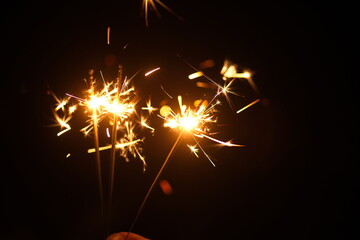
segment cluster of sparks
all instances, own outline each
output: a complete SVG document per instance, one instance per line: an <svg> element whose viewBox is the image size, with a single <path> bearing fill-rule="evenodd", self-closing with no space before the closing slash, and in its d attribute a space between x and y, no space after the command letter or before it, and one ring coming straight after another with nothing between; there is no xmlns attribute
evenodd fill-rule
<svg viewBox="0 0 360 240"><path fill-rule="evenodd" d="M100 151L111 150L110 185L110 209L113 188L114 176L115 153L117 153L129 163L130 158L140 158L145 172L147 164L143 155L143 148L144 138L140 138L136 132L139 128L145 128L154 134L155 128L151 127L147 121L148 119L137 112L136 109L140 99L131 83L131 79L122 78L122 66L119 65L118 75L114 81L106 82L101 72L101 79L94 79L94 71L90 69L88 79L84 79L87 87L81 97L68 93L64 98L60 98L52 92L51 93L56 102L53 109L55 124L60 129L56 136L61 136L72 129L70 122L76 112L82 109L84 114L88 117L80 131L86 136L93 135L95 147L87 150L89 154L95 153L98 167L98 173L101 199L103 199L100 163ZM199 158L201 154L207 158L214 167L215 163L199 141L205 139L226 147L244 147L244 145L236 144L231 141L224 141L214 137L219 133L214 131L214 126L217 126L219 112L218 108L221 104L220 97L222 95L233 109L230 95L239 95L232 86L237 79L245 79L257 94L258 90L251 77L252 73L248 71L238 72L237 66L226 59L220 72L223 82L219 83L210 78L202 70L194 69L197 71L187 76L190 80L203 77L209 82L197 81L196 86L202 88L216 89L215 94L209 99L199 99L190 104L185 104L182 95L177 96L176 108L165 105L153 108L150 98L141 109L148 112L149 117L153 112L158 111L157 116L163 120L163 127L171 129L178 133L178 137L171 149L145 197L129 230L131 231L144 205L175 148L180 142L183 136L190 136L192 143L187 142L187 146L194 155ZM157 4L176 16L180 17L160 0L142 0L142 7L147 27L149 24L148 15L150 11L154 11L160 17ZM110 144L100 146L99 139L99 130L105 130L107 136L111 139ZM239 113L259 102L261 99L256 99L234 112ZM202 69L214 66L213 60L204 62ZM155 72L160 70L160 66L144 74L145 78ZM107 27L107 44L110 45L110 27ZM162 90L172 99L174 98L164 90L161 85Z"/></svg>
<svg viewBox="0 0 360 240"><path fill-rule="evenodd" d="M233 107L232 102L229 95L239 95L233 90L232 86L236 79L246 79L249 84L255 93L259 96L259 91L257 87L252 79L252 73L246 69L244 72L238 72L237 65L228 60L225 60L222 68L220 72L224 81L223 85L206 76L204 72L199 70L198 70L187 77L191 80L201 77L205 77L210 83L206 83L199 81L195 84L199 87L204 88L212 88L217 89L217 93L214 95L213 100L219 96L219 95L223 95L226 99L230 106ZM260 99L255 99L255 100L243 107L235 111L239 113L259 102L260 102ZM208 68L213 66L213 60L207 60L202 63L202 68Z"/></svg>
<svg viewBox="0 0 360 240"><path fill-rule="evenodd" d="M108 119L108 125L122 132L121 138L116 140L115 147L120 150L120 155L128 161L130 156L139 157L145 165L144 157L141 153L140 143L144 140L138 137L134 130L136 122L144 126L148 126L144 118L140 121L136 120L138 115L135 107L137 103L135 90L134 86L130 86L130 80L126 78L121 83L118 81L107 82L103 81L103 86L100 90L96 90L96 85L97 81L93 79L93 72L91 69L89 88L85 90L83 98L67 93L65 99L60 99L53 93L51 93L56 101L56 105L54 109L54 117L60 130L57 134L58 137L71 129L70 122L76 110L82 108L88 117L87 121L87 125L80 129L86 136L92 133L97 126L106 119ZM100 151L110 149L111 145L99 147ZM90 148L87 153L95 153L95 148ZM76 103L70 104L71 99L75 99ZM106 130L108 136L110 137L108 126Z"/></svg>
<svg viewBox="0 0 360 240"><path fill-rule="evenodd" d="M71 130L70 121L75 111L81 107L88 116L87 125L80 130L86 135L89 135L104 119L109 118L109 124L114 128L113 134L120 130L122 133L121 138L112 140L112 144L88 149L88 153L94 153L98 151L113 149L119 150L121 156L129 162L129 156L134 158L138 157L142 161L144 166L144 171L146 165L145 158L142 154L142 148L143 138L138 138L134 130L137 124L148 129L152 132L156 130L147 123L147 118L141 117L139 121L136 106L138 102L135 92L135 87L130 85L130 79L125 78L121 83L119 76L116 81L106 83L102 78L103 88L97 91L95 86L96 82L93 76L93 71L90 71L88 82L89 87L85 92L85 97L81 98L67 93L65 99L60 99L53 92L52 94L57 103L54 109L54 117L61 130L56 134L59 136ZM205 138L223 146L232 147L243 147L244 145L235 144L230 141L222 141L213 136L218 133L212 132L212 127L216 125L219 112L217 108L221 103L218 97L222 94L230 104L229 94L238 95L231 87L235 79L240 78L247 79L255 91L258 91L251 78L251 73L248 71L238 73L234 64L226 60L220 72L225 84L220 84L209 78L202 71L198 71L189 75L188 78L193 79L204 76L209 80L212 87L217 89L211 100L202 99L194 101L193 106L183 104L183 99L181 95L177 97L179 111L174 111L170 106L166 105L157 108L151 105L151 98L142 109L148 111L149 115L155 111L159 111L158 115L164 122L163 126L169 128L190 134L195 144L186 144L191 151L197 158L200 150L215 167L215 163L200 144L198 139L203 139ZM257 99L247 105L236 111L236 113L240 113L261 100ZM160 70L160 66L144 74L147 76L156 71ZM203 87L210 87L204 83L198 81L196 86ZM70 105L71 99L75 99L76 103ZM109 128L105 128L109 137L110 137Z"/></svg>

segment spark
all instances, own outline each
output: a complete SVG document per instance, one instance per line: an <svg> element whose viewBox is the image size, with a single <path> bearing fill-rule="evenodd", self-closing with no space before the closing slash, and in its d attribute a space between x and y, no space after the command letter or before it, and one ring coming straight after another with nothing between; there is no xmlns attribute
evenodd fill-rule
<svg viewBox="0 0 360 240"><path fill-rule="evenodd" d="M161 84L161 88L166 95L170 98L173 99L173 97L166 91L165 90Z"/></svg>
<svg viewBox="0 0 360 240"><path fill-rule="evenodd" d="M237 65L231 62L230 60L226 59L225 60L223 66L220 72L220 73L223 77L224 81L225 80L229 78L246 78L250 77L250 72L238 73L237 70Z"/></svg>
<svg viewBox="0 0 360 240"><path fill-rule="evenodd" d="M241 96L236 92L232 86L236 79L243 78L247 80L249 84L256 93L259 94L259 91L252 78L252 74L248 69L243 72L238 72L238 66L230 61L225 59L223 66L220 72L224 81L223 85L218 83L209 77L205 75L203 71L198 70L191 64L182 57L178 55L183 61L196 71L195 73L189 75L188 78L191 79L197 78L203 76L209 81L209 84L204 82L196 82L196 86L203 88L216 88L217 91L210 103L216 99L217 99L219 95L223 95L226 99L231 108L234 110L234 105L230 98L230 94L232 95ZM249 107L261 100L259 98L236 112L239 113ZM213 64L210 64L209 67L213 67Z"/></svg>
<svg viewBox="0 0 360 240"><path fill-rule="evenodd" d="M145 120L140 124L137 118L138 116L135 108L139 100L134 87L130 82L132 78L126 78L122 79L122 67L120 64L116 81L107 82L100 71L101 81L97 82L94 76L94 71L90 69L88 78L84 79L88 88L83 91L83 96L78 96L66 93L66 99L60 99L54 94L52 94L56 102L54 109L54 117L61 131L56 135L60 136L71 129L69 122L72 118L74 112L79 108L83 109L87 117L85 123L88 124L84 126L79 130L86 136L92 134L94 139L94 148L87 149L89 154L95 153L99 189L99 193L101 200L101 212L103 218L104 216L104 203L103 188L100 152L106 150L111 149L111 159L109 189L109 201L107 201L109 205L109 213L111 210L111 203L113 187L115 163L115 153L119 153L120 157L124 158L127 163L132 158L137 158L141 160L143 164L143 169L145 172L146 166L145 158L142 153L142 145L144 138L138 137L135 131L135 125L145 126L153 131L155 130L148 125ZM112 143L101 147L99 141L102 128L108 119L108 124L112 126L111 134L108 126L105 126L106 134L111 140ZM75 100L76 104L70 105L71 100ZM110 213L107 215L110 219Z"/></svg>
<svg viewBox="0 0 360 240"><path fill-rule="evenodd" d="M107 43L109 46L110 42L110 29L111 31L110 27L111 26L107 27Z"/></svg>
<svg viewBox="0 0 360 240"><path fill-rule="evenodd" d="M208 88L215 89L217 88L212 85L208 83L202 82L198 82L200 81L196 82L196 86L202 88Z"/></svg>
<svg viewBox="0 0 360 240"><path fill-rule="evenodd" d="M259 91L257 87L252 78L253 73L248 70L246 70L243 72L238 72L237 69L237 65L226 59L224 62L224 64L220 72L223 77L223 81L224 80L235 78L240 79L245 79L247 80L249 84L256 93L259 94Z"/></svg>
<svg viewBox="0 0 360 240"><path fill-rule="evenodd" d="M56 101L57 103L55 109L55 111L57 111L61 109L63 111L65 110L65 106L68 102L70 98L68 97L65 99L61 99L56 96L52 91L51 94Z"/></svg>
<svg viewBox="0 0 360 240"><path fill-rule="evenodd" d="M196 148L196 145L191 145L187 144L187 145L191 151L195 156L199 158L199 155L196 153L200 150Z"/></svg>
<svg viewBox="0 0 360 240"><path fill-rule="evenodd" d="M164 3L159 0L143 0L142 3L142 9L144 13L146 27L149 27L148 14L150 8L150 11L154 11L159 18L161 17L160 13L155 3L157 3L158 4L169 12L176 16L181 20L183 18L178 15L171 9L164 4Z"/></svg>
<svg viewBox="0 0 360 240"><path fill-rule="evenodd" d="M246 109L259 102L260 100L261 99L256 99L256 100L252 102L244 107L238 110L236 113L239 113Z"/></svg>
<svg viewBox="0 0 360 240"><path fill-rule="evenodd" d="M146 73L145 72L145 76L147 76L151 74L156 71L160 70L160 67L158 67L154 69L149 71Z"/></svg>
<svg viewBox="0 0 360 240"><path fill-rule="evenodd" d="M129 159L129 155L133 157L134 158L139 157L143 164L143 169L145 172L146 166L145 157L141 154L142 150L141 143L142 143L144 139L138 139L137 136L134 131L134 127L132 122L126 121L125 124L126 131L124 135L119 141L120 145L124 146L125 147L120 147L120 155L125 158L125 159L128 163Z"/></svg>
<svg viewBox="0 0 360 240"><path fill-rule="evenodd" d="M148 120L146 119L143 117L142 117L140 122L142 126L143 126L151 130L152 134L153 132L154 134L155 128L152 127L148 125L146 121Z"/></svg>
<svg viewBox="0 0 360 240"><path fill-rule="evenodd" d="M153 111L158 110L158 108L154 108L151 104L151 99L149 99L146 103L147 106L146 107L142 107L142 110L147 110L149 113L150 115Z"/></svg>
<svg viewBox="0 0 360 240"><path fill-rule="evenodd" d="M62 109L64 112L64 107L67 103L69 99L68 97L66 100L62 100L60 101L55 109L55 111L59 111L57 110Z"/></svg>
<svg viewBox="0 0 360 240"><path fill-rule="evenodd" d="M239 94L233 91L231 85L233 84L234 80L234 79L229 82L225 82L223 86L213 81L212 83L217 87L217 93L216 93L211 101L211 102L213 101L221 94L225 97L229 105L233 108L233 104L230 98L229 94L230 94L234 95L239 96Z"/></svg>
<svg viewBox="0 0 360 240"><path fill-rule="evenodd" d="M240 145L231 143L231 141L226 141L228 142L221 141L217 139L211 137L207 135L202 135L198 137L204 137L209 139L222 145L230 147L243 147L246 145Z"/></svg>
<svg viewBox="0 0 360 240"><path fill-rule="evenodd" d="M58 135L56 136L59 136L70 130L71 130L71 128L69 124L68 123L72 117L71 115L62 117L62 118L56 113L58 112L54 112L54 115L55 119L62 130L56 134ZM63 129L64 127L65 129Z"/></svg>
<svg viewBox="0 0 360 240"><path fill-rule="evenodd" d="M248 71L240 72L242 73L237 72L236 65L230 65L230 66L225 64L222 69L221 72L222 75L224 80L231 78L243 78L247 79L251 77L251 73Z"/></svg>
<svg viewBox="0 0 360 240"><path fill-rule="evenodd" d="M193 73L188 76L188 78L192 80L193 79L203 76L205 74L201 71L199 71L194 73Z"/></svg>
<svg viewBox="0 0 360 240"><path fill-rule="evenodd" d="M124 148L130 145L132 145L137 143L142 140L138 139L137 139L135 140L130 142L119 144L121 143L119 143L115 145L117 149ZM108 150L111 149L112 145L109 145L105 146L99 147L100 151ZM95 148L91 148L86 151L89 153L95 153L96 149Z"/></svg>
<svg viewBox="0 0 360 240"><path fill-rule="evenodd" d="M188 65L197 72L193 73L188 76L189 79L193 79L198 77L203 76L208 80L210 84L209 84L202 82L196 82L196 86L203 88L213 88L217 89L217 93L215 94L213 98L210 102L211 103L221 94L223 94L231 107L232 108L234 108L229 96L229 94L231 94L239 96L239 94L234 91L231 87L235 79L233 79L229 82L227 82L228 78L223 78L225 81L224 85L222 85L218 83L205 74L204 72L199 70L181 56L177 55L180 58ZM222 74L226 73L226 71L230 68L231 74L234 69L236 70L235 65L230 65L230 61L226 60L225 61L224 65L220 72ZM209 62L205 64L205 62L201 64L203 68L206 68L214 66L214 62L210 60L206 60L209 61Z"/></svg>
<svg viewBox="0 0 360 240"><path fill-rule="evenodd" d="M53 111L55 123L54 126L59 126L61 131L57 132L57 136L59 136L70 130L71 130L71 128L69 124L69 122L72 118L72 113L75 111L76 107L72 106L71 106L67 108L66 107L67 102L68 104L69 98L63 99L58 98L54 93L51 93L53 97L56 101L57 102L56 106Z"/></svg>

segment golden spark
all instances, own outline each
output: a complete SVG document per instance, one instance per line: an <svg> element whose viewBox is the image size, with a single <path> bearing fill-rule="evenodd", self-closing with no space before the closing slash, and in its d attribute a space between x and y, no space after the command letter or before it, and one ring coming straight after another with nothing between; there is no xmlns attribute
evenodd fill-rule
<svg viewBox="0 0 360 240"><path fill-rule="evenodd" d="M151 74L156 71L160 70L160 67L158 67L145 73L144 75L147 76Z"/></svg>
<svg viewBox="0 0 360 240"><path fill-rule="evenodd" d="M250 107L255 104L259 102L260 100L261 99L256 99L256 100L250 103L237 111L236 113L239 113Z"/></svg>
<svg viewBox="0 0 360 240"><path fill-rule="evenodd" d="M161 16L161 15L155 3L157 3L158 4L169 12L176 16L177 16L178 19L182 20L182 18L171 9L164 4L164 3L159 0L143 0L142 3L142 9L144 13L146 27L150 26L149 25L148 14L149 10L152 11L154 11L158 17L159 19Z"/></svg>

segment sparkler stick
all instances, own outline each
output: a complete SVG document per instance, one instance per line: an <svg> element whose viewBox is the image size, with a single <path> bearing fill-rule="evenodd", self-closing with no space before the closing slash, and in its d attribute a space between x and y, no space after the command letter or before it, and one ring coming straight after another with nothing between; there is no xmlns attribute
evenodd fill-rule
<svg viewBox="0 0 360 240"><path fill-rule="evenodd" d="M98 127L97 110L95 109L93 109L93 119L94 135L95 147L96 159L98 174L98 180L100 197L101 205L101 210L102 216L104 213L104 204L103 195L102 180L100 155L99 144Z"/></svg>
<svg viewBox="0 0 360 240"><path fill-rule="evenodd" d="M115 161L116 146L117 130L117 125L118 117L116 113L113 113L113 119L112 134L111 139L112 137L111 144L111 148L110 169L110 179L109 200L109 211L108 220L110 223L111 214L110 214L112 206L112 201L113 189L114 181ZM115 97L115 101L118 101L120 93L120 85L122 77L122 65L119 65L117 80L116 85L117 83L117 92Z"/></svg>
<svg viewBox="0 0 360 240"><path fill-rule="evenodd" d="M156 176L151 185L146 195L143 200L132 224L125 238L125 240L127 240L129 234L132 230L140 215L152 191L160 176L169 160L173 153L176 147L180 142L183 132L184 131L181 131L178 136L178 137L167 156L164 162Z"/></svg>
<svg viewBox="0 0 360 240"><path fill-rule="evenodd" d="M97 82L94 77L94 70L90 70L87 78L84 79L88 88L86 92L86 96L82 98L68 93L66 93L66 99L61 99L52 93L52 95L56 101L56 105L53 111L56 123L55 126L60 126L60 131L57 135L59 136L71 129L69 122L77 106L85 107L85 111L88 115L88 125L79 130L86 135L93 132L94 148L88 149L88 153L95 153L98 183L101 206L101 221L104 226L104 230L108 231L111 215L112 199L114 186L115 164L115 159L116 151L120 151L120 155L128 162L130 157L139 157L144 165L144 172L146 164L144 156L142 156L142 145L144 138L138 138L134 131L135 124L139 122L135 120L136 115L135 106L137 102L135 88L129 84L131 79L122 79L122 66L119 65L117 77L114 82L106 82L101 71L100 72L102 80L103 88L98 91L96 84ZM104 195L100 151L104 150L111 150L109 166L110 172L106 198ZM100 134L99 131L100 122L109 117L112 124L111 135L109 130L106 128L108 136L111 137L111 143L106 146L100 146L99 141ZM153 131L155 130L147 124L145 119L141 118L141 125ZM78 100L78 104L67 107L70 98ZM124 134L117 140L120 124ZM148 111L156 109L151 107L150 101ZM156 72L159 68L152 70Z"/></svg>
<svg viewBox="0 0 360 240"><path fill-rule="evenodd" d="M102 183L101 164L100 157L99 142L98 127L98 123L97 108L92 108L92 117L93 123L94 137L95 149L96 159L98 174L98 181L100 198L101 210L101 216L103 219L104 215L104 207L103 190ZM95 93L94 92L94 86L95 82L93 78L93 70L90 70L89 73L90 82L91 86L90 88L91 90L91 94Z"/></svg>

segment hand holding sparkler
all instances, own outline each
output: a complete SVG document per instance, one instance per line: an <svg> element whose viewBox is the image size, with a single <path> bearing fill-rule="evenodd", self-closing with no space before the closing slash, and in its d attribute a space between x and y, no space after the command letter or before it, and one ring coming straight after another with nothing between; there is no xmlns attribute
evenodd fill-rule
<svg viewBox="0 0 360 240"><path fill-rule="evenodd" d="M123 239L132 240L151 240L140 235L134 233L120 232L118 233L114 233L109 236L106 240L125 240Z"/></svg>
<svg viewBox="0 0 360 240"><path fill-rule="evenodd" d="M195 147L199 147L203 153L213 166L215 166L213 161L200 144L196 138L206 138L221 145L231 147L243 147L243 145L234 144L230 141L224 142L209 136L210 135L211 123L216 123L217 120L215 116L216 111L215 106L221 103L218 101L211 105L205 100L198 100L194 102L195 110L183 104L182 98L179 94L178 101L180 112L177 113L172 110L170 106L164 105L160 110L160 117L164 119L164 127L167 127L178 130L179 134L175 142L167 156L163 164L157 174L143 200L132 224L128 232L131 232L152 191L170 158L174 152L175 148L179 145L183 135L187 134L191 136L195 142L195 145L188 145L191 151L198 157L198 149ZM148 106L147 108L152 109Z"/></svg>

